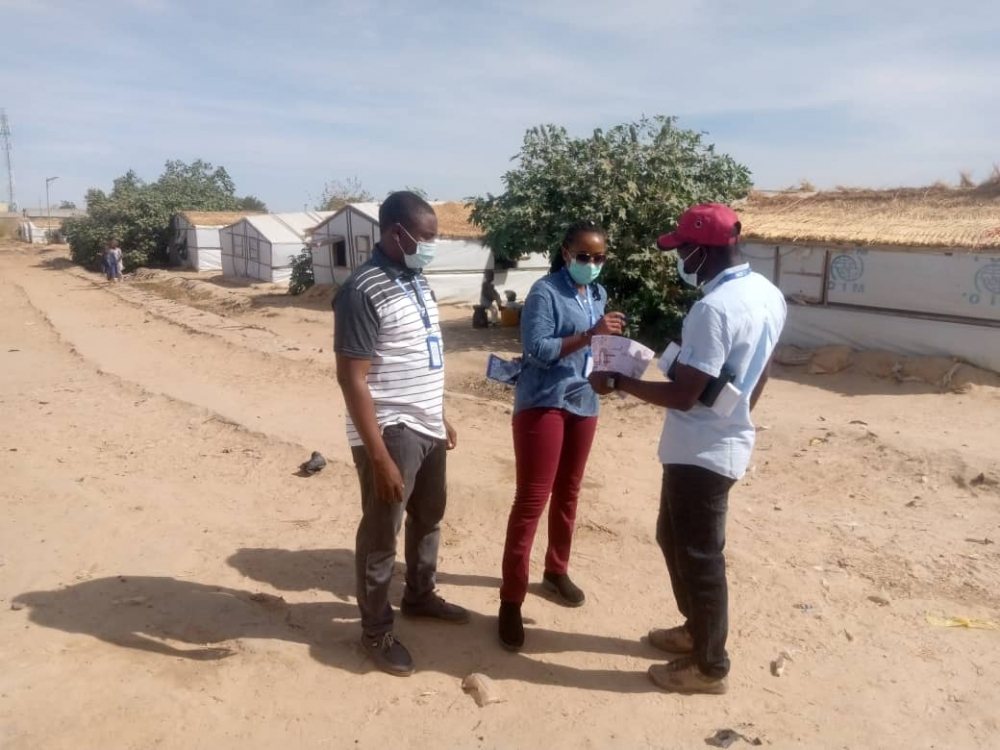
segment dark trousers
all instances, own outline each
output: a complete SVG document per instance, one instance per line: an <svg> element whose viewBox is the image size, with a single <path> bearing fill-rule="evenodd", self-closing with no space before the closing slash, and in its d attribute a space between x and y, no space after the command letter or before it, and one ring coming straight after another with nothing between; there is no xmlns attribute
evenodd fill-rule
<svg viewBox="0 0 1000 750"><path fill-rule="evenodd" d="M729 491L736 481L704 468L690 465L664 464L659 515L657 523L657 540L665 558L676 602L694 642L694 655L700 670L705 674L714 677L722 677L729 673L730 663L725 646L728 632L728 597L724 551L725 543L725 527Z"/></svg>
<svg viewBox="0 0 1000 750"><path fill-rule="evenodd" d="M444 441L424 435L402 425L391 425L383 431L383 440L404 481L404 499L400 504L376 496L372 463L364 447L351 447L361 487L362 517L357 531L355 556L357 597L364 632L368 635L379 635L392 630L394 617L389 600L389 590L396 554L396 540L406 516L405 543L406 578L403 598L408 602L419 603L434 593L441 521L446 508L446 445Z"/></svg>
<svg viewBox="0 0 1000 750"><path fill-rule="evenodd" d="M521 604L525 598L528 586L530 554L539 521L551 494L548 522L548 546L545 561L545 572L565 575L568 569L579 492L597 424L597 417L580 417L560 409L537 408L520 411L513 419L514 446L516 465L516 495L509 517L502 566L501 601Z"/></svg>

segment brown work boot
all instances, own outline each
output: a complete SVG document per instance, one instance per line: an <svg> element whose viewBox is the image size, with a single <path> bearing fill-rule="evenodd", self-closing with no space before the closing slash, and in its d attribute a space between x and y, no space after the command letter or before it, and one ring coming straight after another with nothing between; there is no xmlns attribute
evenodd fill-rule
<svg viewBox="0 0 1000 750"><path fill-rule="evenodd" d="M654 629L649 631L648 640L651 645L660 650L669 653L679 655L685 655L693 653L694 647L693 637L684 625L665 629Z"/></svg>
<svg viewBox="0 0 1000 750"><path fill-rule="evenodd" d="M664 664L652 665L648 670L648 675L651 681L665 691L682 694L700 694L721 695L726 693L728 688L728 682L726 677L717 678L708 676L702 673L695 662L691 657L684 657Z"/></svg>

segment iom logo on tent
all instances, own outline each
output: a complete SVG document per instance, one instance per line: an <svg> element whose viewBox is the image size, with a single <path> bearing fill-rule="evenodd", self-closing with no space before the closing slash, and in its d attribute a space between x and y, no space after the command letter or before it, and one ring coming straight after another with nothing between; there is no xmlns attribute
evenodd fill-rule
<svg viewBox="0 0 1000 750"><path fill-rule="evenodd" d="M864 284L860 282L864 273L864 261L860 253L845 254L835 255L830 262L830 267L828 289L833 290L838 289L844 292L864 293Z"/></svg>
<svg viewBox="0 0 1000 750"><path fill-rule="evenodd" d="M973 279L976 292L967 295L968 301L972 304L983 302L990 305L997 305L1000 294L1000 261L994 260L979 268Z"/></svg>

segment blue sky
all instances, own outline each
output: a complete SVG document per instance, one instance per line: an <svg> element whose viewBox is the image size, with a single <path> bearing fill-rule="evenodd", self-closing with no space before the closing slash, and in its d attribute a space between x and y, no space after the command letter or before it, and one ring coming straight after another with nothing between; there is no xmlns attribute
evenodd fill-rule
<svg viewBox="0 0 1000 750"><path fill-rule="evenodd" d="M175 0L0 0L0 102L13 122L18 203L32 206L44 200L44 178L57 175L51 199L80 201L87 187L109 188L112 180L129 169L154 180L167 158L202 159L227 167L241 193L257 194L274 210L297 210L316 201L326 181L357 176L376 196L405 185L420 186L434 198L449 199L495 191L527 128L540 123L557 123L580 135L647 114L671 114L750 167L759 188L780 188L807 178L817 186L858 185L880 187L956 180L961 169L983 179L1000 159L1000 5L994 0L956 0L948 4L890 0L799 2L521 0L392 2Z"/></svg>

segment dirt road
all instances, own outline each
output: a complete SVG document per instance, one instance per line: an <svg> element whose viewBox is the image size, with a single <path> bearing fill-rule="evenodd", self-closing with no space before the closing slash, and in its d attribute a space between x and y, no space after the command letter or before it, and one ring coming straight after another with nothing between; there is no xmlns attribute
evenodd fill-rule
<svg viewBox="0 0 1000 750"><path fill-rule="evenodd" d="M480 380L487 352L517 349L510 330L473 331L464 310L447 310L448 414L461 432L449 466L449 506L441 557L441 592L475 612L467 627L400 622L397 632L414 654L419 672L405 681L371 671L359 647L351 563L359 500L343 429L344 408L333 378L328 301L320 294L295 301L272 291L199 282L172 286L158 276L114 286L65 262L65 251L0 243L0 748L340 748L430 747L697 748L719 728L732 728L771 747L874 748L972 748L993 746L1000 735L1000 630L940 627L927 615L1000 621L999 389L980 386L960 395L857 375L811 376L787 369L771 384L759 408L760 437L752 471L733 493L729 525L732 680L728 696L684 698L659 693L644 676L658 654L640 639L649 628L677 621L663 562L653 538L659 476L654 450L663 414L630 400L606 402L581 502L572 569L589 598L581 610L562 609L533 588L524 610L530 621L525 651L508 655L496 643L497 576L513 476L508 397ZM471 671L491 676L501 702L480 709L460 687ZM313 449L324 453L330 465L314 478L294 475ZM791 657L779 678L768 665L784 651ZM534 579L540 578L544 539L535 548Z"/></svg>

